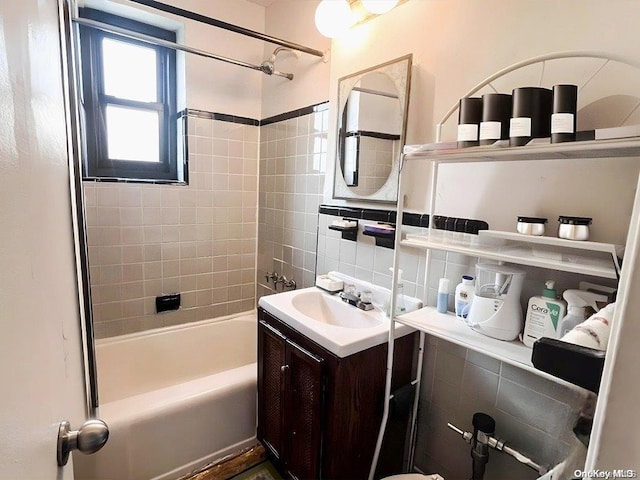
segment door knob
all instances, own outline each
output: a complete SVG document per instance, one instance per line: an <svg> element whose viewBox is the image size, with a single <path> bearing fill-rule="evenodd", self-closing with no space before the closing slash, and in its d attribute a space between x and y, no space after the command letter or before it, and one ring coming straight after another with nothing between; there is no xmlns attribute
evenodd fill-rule
<svg viewBox="0 0 640 480"><path fill-rule="evenodd" d="M70 452L76 449L85 454L91 454L96 452L102 448L108 440L109 434L109 430L107 424L103 421L99 419L90 419L83 424L78 431L70 431L70 425L68 421L62 421L59 426L57 449L57 461L59 466L63 466L67 464Z"/></svg>

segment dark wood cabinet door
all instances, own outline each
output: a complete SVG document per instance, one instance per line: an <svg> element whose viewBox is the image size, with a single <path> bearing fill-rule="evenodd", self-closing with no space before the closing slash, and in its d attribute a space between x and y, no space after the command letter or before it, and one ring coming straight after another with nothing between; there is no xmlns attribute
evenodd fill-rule
<svg viewBox="0 0 640 480"><path fill-rule="evenodd" d="M280 460L285 450L287 432L286 432L283 419L284 399L284 371L283 367L286 363L286 337L278 331L263 321L259 321L258 330L258 422L257 435L259 439L277 460Z"/></svg>
<svg viewBox="0 0 640 480"><path fill-rule="evenodd" d="M321 479L344 480L366 479L368 475L382 417L385 381L386 343L359 352L344 358L337 357L259 307L258 372L258 439L262 441L282 475L289 480L316 480ZM416 334L397 339L394 357L393 390L411 382ZM388 429L377 473L398 471L394 462L402 458L406 432L398 428L397 438L390 438ZM395 461L386 463L387 457Z"/></svg>
<svg viewBox="0 0 640 480"><path fill-rule="evenodd" d="M324 360L287 339L286 344L285 411L287 435L286 464L289 475L292 479L305 480L316 480L320 478L321 448L323 413L324 377L323 373Z"/></svg>

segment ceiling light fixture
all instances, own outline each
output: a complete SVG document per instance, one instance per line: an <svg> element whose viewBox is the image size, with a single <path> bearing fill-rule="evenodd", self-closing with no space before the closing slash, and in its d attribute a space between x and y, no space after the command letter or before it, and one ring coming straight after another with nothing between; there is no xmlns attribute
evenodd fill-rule
<svg viewBox="0 0 640 480"><path fill-rule="evenodd" d="M362 6L369 12L373 14L382 14L387 12L394 8L398 4L398 0L361 0Z"/></svg>
<svg viewBox="0 0 640 480"><path fill-rule="evenodd" d="M330 38L334 38L347 32L355 21L355 19L351 10L348 0L322 0L318 5L315 12L315 23L317 28L322 35Z"/></svg>

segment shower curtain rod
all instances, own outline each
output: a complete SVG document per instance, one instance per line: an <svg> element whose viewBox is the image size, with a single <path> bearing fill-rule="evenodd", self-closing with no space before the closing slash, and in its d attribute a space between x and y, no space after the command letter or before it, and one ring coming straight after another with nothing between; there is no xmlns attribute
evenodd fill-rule
<svg viewBox="0 0 640 480"><path fill-rule="evenodd" d="M236 25L173 6L162 3L155 0L128 0L130 1L185 18L210 25L247 36L316 56L321 58L326 62L326 56L324 52L292 42L268 35Z"/></svg>
<svg viewBox="0 0 640 480"><path fill-rule="evenodd" d="M362 87L354 87L353 86L352 91L356 91L364 93L370 94L387 97L390 98L399 99L398 95L390 93Z"/></svg>
<svg viewBox="0 0 640 480"><path fill-rule="evenodd" d="M288 73L284 73L277 71L268 72L261 66L230 58L211 53L206 51L164 40L159 38L131 31L123 28L92 20L74 16L72 19L74 23L109 32L118 34L145 42L151 44L182 51L240 66L254 70L260 71L266 74L280 76L292 80L294 75Z"/></svg>

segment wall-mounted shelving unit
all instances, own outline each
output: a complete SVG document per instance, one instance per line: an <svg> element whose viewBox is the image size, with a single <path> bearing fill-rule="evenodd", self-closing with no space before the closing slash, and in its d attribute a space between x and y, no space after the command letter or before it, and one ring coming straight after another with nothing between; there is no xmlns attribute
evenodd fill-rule
<svg viewBox="0 0 640 480"><path fill-rule="evenodd" d="M428 262L431 251L436 250L458 253L477 258L555 270L616 280L620 278L621 263L620 258L624 250L624 246L596 242L568 240L547 236L529 236L516 233L487 230L475 235L428 228L425 234L407 234L403 239L398 232L394 264L398 266L402 248L417 248L426 250ZM407 162L423 161L431 164L432 170L428 215L433 218L436 199L435 193L438 182L438 168L439 164L490 162L514 162L534 160L552 160L561 161L569 159L600 158L613 161L617 158L640 157L640 137L624 139L576 142L557 144L540 142L521 147L509 147L499 142L495 145L460 149L450 148L451 144L441 144L410 146L404 148L403 165ZM461 320L450 314L440 314L432 307L425 308L395 318L396 322L410 326L418 330L462 346L560 383L572 380L565 375L553 376L553 369L539 370L532 364L532 350L517 340L507 342L491 338L474 331ZM398 207L398 216L403 214L404 200L403 177L401 171ZM424 285L428 285L429 268L427 263ZM578 362L583 352L573 352L573 356ZM395 274L391 285L395 291L397 281ZM599 370L592 373L600 378L602 363ZM388 340L393 342L393 327ZM554 348L561 352L563 346L559 345ZM585 356L585 365L592 359Z"/></svg>

